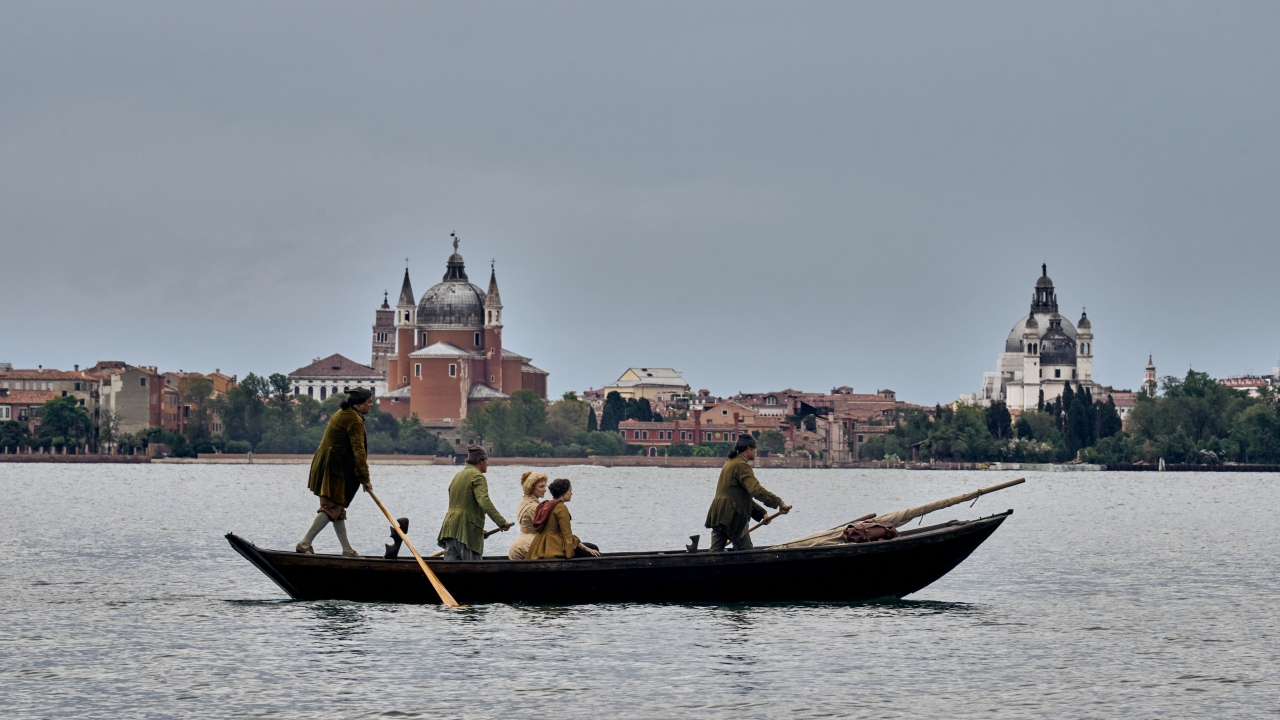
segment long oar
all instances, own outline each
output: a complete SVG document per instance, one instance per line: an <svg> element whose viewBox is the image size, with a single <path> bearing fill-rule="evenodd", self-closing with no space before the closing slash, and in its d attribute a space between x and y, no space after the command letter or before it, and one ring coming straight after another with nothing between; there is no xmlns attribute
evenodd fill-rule
<svg viewBox="0 0 1280 720"><path fill-rule="evenodd" d="M773 520L784 513L780 508L778 511L772 514L766 514L766 517L760 522L748 529L748 532L753 532L760 527L770 523Z"/></svg>
<svg viewBox="0 0 1280 720"><path fill-rule="evenodd" d="M366 490L379 508L384 514L404 543L408 547L426 576L438 594L442 602L447 606L454 608L462 607L453 597L425 562L404 532L400 529L399 525L371 489L366 486Z"/></svg>

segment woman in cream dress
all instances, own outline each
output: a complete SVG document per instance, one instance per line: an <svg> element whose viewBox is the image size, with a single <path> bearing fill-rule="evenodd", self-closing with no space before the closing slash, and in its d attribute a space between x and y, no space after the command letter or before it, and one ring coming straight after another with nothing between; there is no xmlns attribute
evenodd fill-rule
<svg viewBox="0 0 1280 720"><path fill-rule="evenodd" d="M516 522L519 527L520 533L512 544L508 555L509 559L525 559L529 548L535 536L534 521L534 515L540 498L545 497L548 479L546 475L531 471L522 474L521 483L524 493L516 512Z"/></svg>

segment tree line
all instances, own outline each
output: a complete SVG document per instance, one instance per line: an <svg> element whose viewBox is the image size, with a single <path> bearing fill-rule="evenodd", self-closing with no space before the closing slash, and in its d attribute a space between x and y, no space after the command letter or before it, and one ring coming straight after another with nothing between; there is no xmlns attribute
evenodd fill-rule
<svg viewBox="0 0 1280 720"><path fill-rule="evenodd" d="M1094 398L1087 388L1067 386L1062 396L1046 403L1042 397L1035 410L1022 411L1015 420L1003 402L994 402L988 407L960 404L953 408L935 407L932 419L925 410L905 410L891 430L862 444L861 459L909 459L978 462L1065 462L1075 459L1096 464L1165 463L1217 464L1226 462L1249 463L1280 463L1280 425L1274 388L1264 387L1258 398L1220 384L1206 373L1189 371L1184 378L1164 377L1157 397L1139 393L1126 423L1122 423L1112 397Z"/></svg>

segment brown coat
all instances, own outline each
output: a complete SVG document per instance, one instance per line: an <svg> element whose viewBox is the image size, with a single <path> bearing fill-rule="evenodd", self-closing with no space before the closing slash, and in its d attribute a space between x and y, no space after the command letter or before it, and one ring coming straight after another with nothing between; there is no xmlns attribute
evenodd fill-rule
<svg viewBox="0 0 1280 720"><path fill-rule="evenodd" d="M560 502L554 506L543 529L535 535L526 555L526 559L532 560L554 558L572 558L581 540L571 532L571 516L564 502Z"/></svg>
<svg viewBox="0 0 1280 720"><path fill-rule="evenodd" d="M335 413L328 423L320 445L315 454L310 470L308 487L316 495L329 498L331 502L344 508L349 505L360 485L371 481L367 461L365 424L363 416L355 409L343 409Z"/></svg>
<svg viewBox="0 0 1280 720"><path fill-rule="evenodd" d="M736 538L742 534L751 518L763 519L765 510L753 501L757 500L774 509L782 504L781 498L763 488L755 477L752 468L740 454L726 462L721 471L716 492L705 522L707 528L723 527L729 537Z"/></svg>

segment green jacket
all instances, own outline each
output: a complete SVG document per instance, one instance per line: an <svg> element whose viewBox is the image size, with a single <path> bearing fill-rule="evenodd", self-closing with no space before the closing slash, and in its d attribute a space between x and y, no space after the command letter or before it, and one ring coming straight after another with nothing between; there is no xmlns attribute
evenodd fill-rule
<svg viewBox="0 0 1280 720"><path fill-rule="evenodd" d="M314 456L310 471L308 487L316 495L329 498L333 502L345 507L349 505L360 485L371 481L367 462L366 435L363 417L357 410L347 409L336 412L329 421L319 447Z"/></svg>
<svg viewBox="0 0 1280 720"><path fill-rule="evenodd" d="M474 552L483 554L484 542L484 519L486 514L500 526L507 522L493 504L489 497L486 477L474 465L468 464L455 475L449 486L449 505L438 538L438 544L443 548L445 539L452 538L460 541Z"/></svg>
<svg viewBox="0 0 1280 720"><path fill-rule="evenodd" d="M707 528L723 527L731 539L740 536L751 518L763 519L765 510L754 502L753 498L770 507L777 507L782 504L782 500L762 487L754 475L751 467L742 456L738 455L726 462L722 468L715 496L710 507L705 524Z"/></svg>

